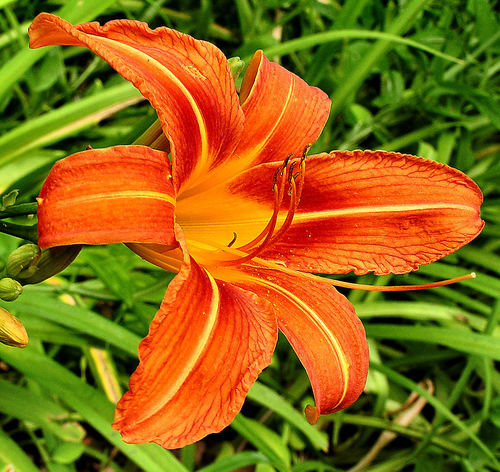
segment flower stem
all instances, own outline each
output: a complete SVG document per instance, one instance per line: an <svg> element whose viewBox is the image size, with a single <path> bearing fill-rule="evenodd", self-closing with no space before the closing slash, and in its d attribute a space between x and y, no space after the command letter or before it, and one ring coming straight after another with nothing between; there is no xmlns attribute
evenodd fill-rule
<svg viewBox="0 0 500 472"><path fill-rule="evenodd" d="M0 219L9 218L17 216L22 216L27 215L36 214L37 210L37 202L31 203L26 203L8 206L4 211L0 211Z"/></svg>
<svg viewBox="0 0 500 472"><path fill-rule="evenodd" d="M23 239L36 243L38 242L37 225L19 225L12 223L0 221L0 233L4 233Z"/></svg>

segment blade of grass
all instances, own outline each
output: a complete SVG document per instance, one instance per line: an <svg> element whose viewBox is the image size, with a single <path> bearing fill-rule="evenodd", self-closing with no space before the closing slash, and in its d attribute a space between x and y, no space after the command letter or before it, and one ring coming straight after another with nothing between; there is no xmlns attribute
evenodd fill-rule
<svg viewBox="0 0 500 472"><path fill-rule="evenodd" d="M410 326L383 324L365 324L367 336L382 339L404 340L443 345L462 352L483 356L497 360L500 360L500 343L498 339L491 336L460 330L428 326Z"/></svg>
<svg viewBox="0 0 500 472"><path fill-rule="evenodd" d="M49 399L24 388L15 385L5 380L0 380L0 411L6 415L30 422L46 429L64 441L74 442L78 442L82 440L84 435L83 429L76 423L68 422L69 412L59 405Z"/></svg>
<svg viewBox="0 0 500 472"><path fill-rule="evenodd" d="M290 471L290 461L289 452L279 436L264 425L245 417L241 413L231 422L231 427L244 437L269 459L272 464L281 472L286 472Z"/></svg>
<svg viewBox="0 0 500 472"><path fill-rule="evenodd" d="M334 41L344 41L347 39L374 39L394 43L401 44L427 52L437 57L456 63L460 64L464 62L463 60L442 52L417 41L386 32L349 29L347 29L318 33L287 41L264 49L265 54L270 57L278 56L279 57L301 50L311 48L320 44L330 43ZM250 56L243 60L249 60Z"/></svg>
<svg viewBox="0 0 500 472"><path fill-rule="evenodd" d="M86 334L103 341L108 344L117 347L135 358L137 355L137 347L140 340L140 337L123 327L101 316L90 310L76 306L68 305L50 297L44 297L26 287L22 297L8 305L9 311L14 312L28 313L32 316L35 316L72 329L80 333ZM0 303L0 306L5 306L5 303Z"/></svg>
<svg viewBox="0 0 500 472"><path fill-rule="evenodd" d="M23 451L16 442L11 439L4 431L0 429L0 460L7 464L11 465L15 471L30 472L40 472L40 469L36 467L27 455Z"/></svg>
<svg viewBox="0 0 500 472"><path fill-rule="evenodd" d="M48 52L50 48L41 48L36 50L22 50L0 68L0 77L2 77L0 84L0 102L2 102L11 89L25 74L28 69ZM107 7L115 2L115 0L70 0L64 4L64 6L56 12L57 15L73 23L78 23L91 20L104 11Z"/></svg>
<svg viewBox="0 0 500 472"><path fill-rule="evenodd" d="M272 410L281 416L305 435L316 448L327 451L328 447L328 438L324 433L316 429L308 423L304 416L299 413L282 397L273 390L258 381L251 388L247 396L249 399L263 406Z"/></svg>
<svg viewBox="0 0 500 472"><path fill-rule="evenodd" d="M105 396L88 385L67 369L48 357L37 352L29 346L23 350L16 349L0 346L0 357L8 364L20 371L27 377L35 381L46 390L63 399L66 404L81 414L84 419L113 445L146 472L156 472L166 469L173 472L187 472L184 466L168 451L154 444L132 445L124 443L121 439L119 433L111 429L111 423L113 419L114 405L107 400Z"/></svg>
<svg viewBox="0 0 500 472"><path fill-rule="evenodd" d="M347 97L358 89L360 85L370 72L373 66L391 47L394 43L386 39L381 39L376 42L364 56L359 60L359 64L356 68L350 75L348 80L344 81L334 93L332 97L332 103L331 114L333 115L341 109ZM393 20L387 29L386 33L396 35L400 35L410 27L416 20L419 14L430 0L409 0L401 10L400 15Z"/></svg>
<svg viewBox="0 0 500 472"><path fill-rule="evenodd" d="M100 92L76 102L61 107L37 118L22 124L0 138L0 166L5 164L17 157L35 148L46 146L73 134L82 129L96 125L103 119L128 106L144 99L130 83L123 83Z"/></svg>
<svg viewBox="0 0 500 472"><path fill-rule="evenodd" d="M455 415L438 399L416 383L402 375L382 364L371 364L371 367L383 373L394 383L401 386L410 391L413 391L427 400L429 404L433 406L435 410L446 418L470 439L488 457L496 468L500 468L500 464L490 449Z"/></svg>
<svg viewBox="0 0 500 472"><path fill-rule="evenodd" d="M270 464L269 459L264 455L261 452L247 452L235 453L233 456L218 460L212 464L197 470L197 472L230 472L254 465L261 464Z"/></svg>

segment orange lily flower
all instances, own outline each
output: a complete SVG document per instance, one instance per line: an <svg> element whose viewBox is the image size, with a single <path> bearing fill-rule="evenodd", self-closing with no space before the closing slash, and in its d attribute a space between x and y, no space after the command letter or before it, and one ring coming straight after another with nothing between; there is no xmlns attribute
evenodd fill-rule
<svg viewBox="0 0 500 472"><path fill-rule="evenodd" d="M327 119L331 101L320 91L257 52L249 64L238 96L226 58L214 45L167 28L150 29L142 22L119 20L101 26L96 22L73 25L57 17L41 13L30 28L30 46L69 45L89 47L138 88L156 110L166 139L144 145L119 146L76 153L55 164L41 190L38 209L40 246L123 243L156 266L177 272L151 325L149 333L139 346L140 365L130 379L130 389L118 403L114 425L127 443L155 442L167 448L178 448L226 427L238 412L251 385L270 362L280 328L307 369L316 403L305 410L309 421L349 406L362 393L368 369L368 351L364 330L349 301L331 285L339 283L312 273L404 273L449 254L473 239L483 229L479 211L483 195L467 176L442 164L409 155L379 151L337 151L305 157L307 148L317 139Z"/></svg>

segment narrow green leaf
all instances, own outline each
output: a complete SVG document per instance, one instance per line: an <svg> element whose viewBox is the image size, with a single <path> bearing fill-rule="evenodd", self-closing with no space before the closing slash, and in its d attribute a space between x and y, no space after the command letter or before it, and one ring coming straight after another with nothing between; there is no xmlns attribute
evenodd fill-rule
<svg viewBox="0 0 500 472"><path fill-rule="evenodd" d="M140 340L140 337L121 326L103 317L98 315L92 311L81 307L69 305L54 299L50 297L42 296L30 287L26 287L24 291L23 296L14 302L10 302L8 306L11 312L30 313L31 316L36 316L73 329L77 332L87 334L108 344L116 347L135 357L137 356L137 347ZM1 304L0 306L5 306L5 303Z"/></svg>
<svg viewBox="0 0 500 472"><path fill-rule="evenodd" d="M240 452L242 453L237 453L229 457L216 461L212 464L197 470L197 472L232 472L252 465L263 464L270 464L269 460L266 456L259 452Z"/></svg>
<svg viewBox="0 0 500 472"><path fill-rule="evenodd" d="M259 422L246 418L241 413L231 422L231 427L255 446L261 452L267 457L272 464L281 472L286 472L290 471L290 459L289 452L279 436Z"/></svg>
<svg viewBox="0 0 500 472"><path fill-rule="evenodd" d="M465 353L483 356L497 360L500 360L500 344L499 339L492 336L470 332L469 331L427 326L410 326L383 324L365 324L365 328L368 336L382 339L405 340L427 343L440 344Z"/></svg>
<svg viewBox="0 0 500 472"><path fill-rule="evenodd" d="M184 466L168 451L154 444L130 445L123 442L118 432L111 430L111 423L113 419L114 405L107 400L105 396L85 383L64 367L29 346L23 350L0 346L0 358L21 372L28 378L35 381L48 391L64 400L66 404L81 414L86 421L113 445L146 472L157 472L165 469L174 472L187 472Z"/></svg>
<svg viewBox="0 0 500 472"><path fill-rule="evenodd" d="M0 379L0 410L3 414L23 420L45 428L64 441L77 442L81 441L84 435L83 429L76 423L69 421L69 412L61 406L45 397L38 395L34 392Z"/></svg>
<svg viewBox="0 0 500 472"><path fill-rule="evenodd" d="M332 106L331 113L334 114L343 106L348 96L357 90L360 85L370 72L373 66L391 47L395 43L385 39L379 39L358 62L359 66L349 75L349 80L345 80L335 92L332 97ZM401 9L401 13L391 23L387 29L386 33L396 35L400 35L410 27L416 20L419 14L430 0L409 0Z"/></svg>
<svg viewBox="0 0 500 472"><path fill-rule="evenodd" d="M328 439L326 434L318 430L308 423L304 416L296 411L288 402L274 391L260 382L256 382L251 388L247 395L249 399L263 406L272 410L284 418L306 436L316 448L327 451L328 447Z"/></svg>
<svg viewBox="0 0 500 472"><path fill-rule="evenodd" d="M0 84L0 103L15 83L23 77L28 69L38 60L48 53L49 48L43 48L35 50L22 50L0 68L0 77L2 77ZM66 2L62 8L56 12L57 15L73 23L78 23L91 20L100 14L110 5L116 0L71 0Z"/></svg>
<svg viewBox="0 0 500 472"><path fill-rule="evenodd" d="M141 100L143 96L129 83L123 83L100 92L76 102L65 105L44 115L20 125L0 138L0 166L5 164L35 148L46 146L73 134L82 129L96 125L101 120L111 115L117 111Z"/></svg>
<svg viewBox="0 0 500 472"><path fill-rule="evenodd" d="M15 471L24 472L40 472L40 470L35 466L31 460L23 451L16 442L11 439L1 428L0 431L0 461L13 466Z"/></svg>
<svg viewBox="0 0 500 472"><path fill-rule="evenodd" d="M498 470L500 468L500 464L494 455L482 441L455 415L439 400L424 388L407 378L384 365L380 364L372 364L371 367L383 373L393 382L407 389L416 393L427 400L429 404L433 406L437 412L441 414L449 420L474 443L478 446L480 450L484 452Z"/></svg>
<svg viewBox="0 0 500 472"><path fill-rule="evenodd" d="M344 41L347 39L371 39L382 40L391 43L401 44L421 50L446 60L460 64L465 61L444 53L417 41L394 34L384 32L364 30L346 29L341 30L329 31L298 38L281 43L264 49L264 51L269 57L282 56L301 50L311 48L320 44L330 43L336 41ZM245 60L249 60L248 56Z"/></svg>

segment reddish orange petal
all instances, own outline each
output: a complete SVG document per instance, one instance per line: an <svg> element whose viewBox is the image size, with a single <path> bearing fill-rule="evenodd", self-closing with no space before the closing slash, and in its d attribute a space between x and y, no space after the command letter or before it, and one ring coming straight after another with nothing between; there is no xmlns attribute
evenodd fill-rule
<svg viewBox="0 0 500 472"><path fill-rule="evenodd" d="M170 284L161 308L151 325L149 334L141 343L139 349L140 365L130 380L130 391L119 401L113 427L121 432L124 441L131 443L155 442L166 448L177 448L198 440L211 433L219 431L228 425L241 408L246 394L261 370L269 364L277 336L276 319L269 305L253 294L235 286L215 280L209 273L188 256L180 272Z"/></svg>
<svg viewBox="0 0 500 472"><path fill-rule="evenodd" d="M301 79L277 64L270 62L260 50L254 56L247 69L241 88L240 97L245 117L245 125L243 137L235 153L248 162L248 166L271 161L283 160L290 154L301 156L305 147L314 143L320 134L328 117L331 103L327 95L319 89L308 85Z"/></svg>
<svg viewBox="0 0 500 472"><path fill-rule="evenodd" d="M483 223L478 215L483 196L475 183L461 172L436 162L413 156L381 151L337 151L308 157L306 166L305 183L299 206L291 227L284 236L260 257L285 263L288 267L304 271L331 273L345 273L351 271L362 274L372 271L376 274L402 273L417 269L419 265L432 262L453 252L473 239L481 231ZM250 170L234 180L226 191L237 201L260 202L261 208L267 208L268 216L272 211L273 193L269 191L277 163L260 166ZM237 223L250 220L249 214L234 218L233 227L249 233L251 228ZM254 233L257 234L257 221L253 221ZM220 232L226 227L218 226Z"/></svg>
<svg viewBox="0 0 500 472"><path fill-rule="evenodd" d="M44 247L77 244L103 244L121 242L136 242L170 244L176 243L173 231L175 198L170 175L170 165L167 154L140 146L118 146L100 150L89 150L71 155L55 164L41 190L38 202L38 218L39 246Z"/></svg>
<svg viewBox="0 0 500 472"><path fill-rule="evenodd" d="M87 47L103 58L125 78L134 84L151 103L156 110L171 144L173 171L176 190L185 184L188 179L196 179L231 156L241 134L243 126L243 114L240 108L232 76L223 53L210 43L196 40L190 36L164 27L150 30L145 23L126 20L111 21L102 26L96 22L73 25L53 15L43 13L36 17L30 28L30 47L35 48L50 45L75 45Z"/></svg>
<svg viewBox="0 0 500 472"><path fill-rule="evenodd" d="M250 274L254 280L241 282L241 286L256 293L259 297L270 302L275 309L279 327L290 342L304 366L310 378L316 402L316 408L309 407L306 413L309 420L314 422L318 414L327 414L347 407L358 398L364 387L368 369L368 349L364 329L349 301L332 287L296 276L285 274L276 270L254 269Z"/></svg>

